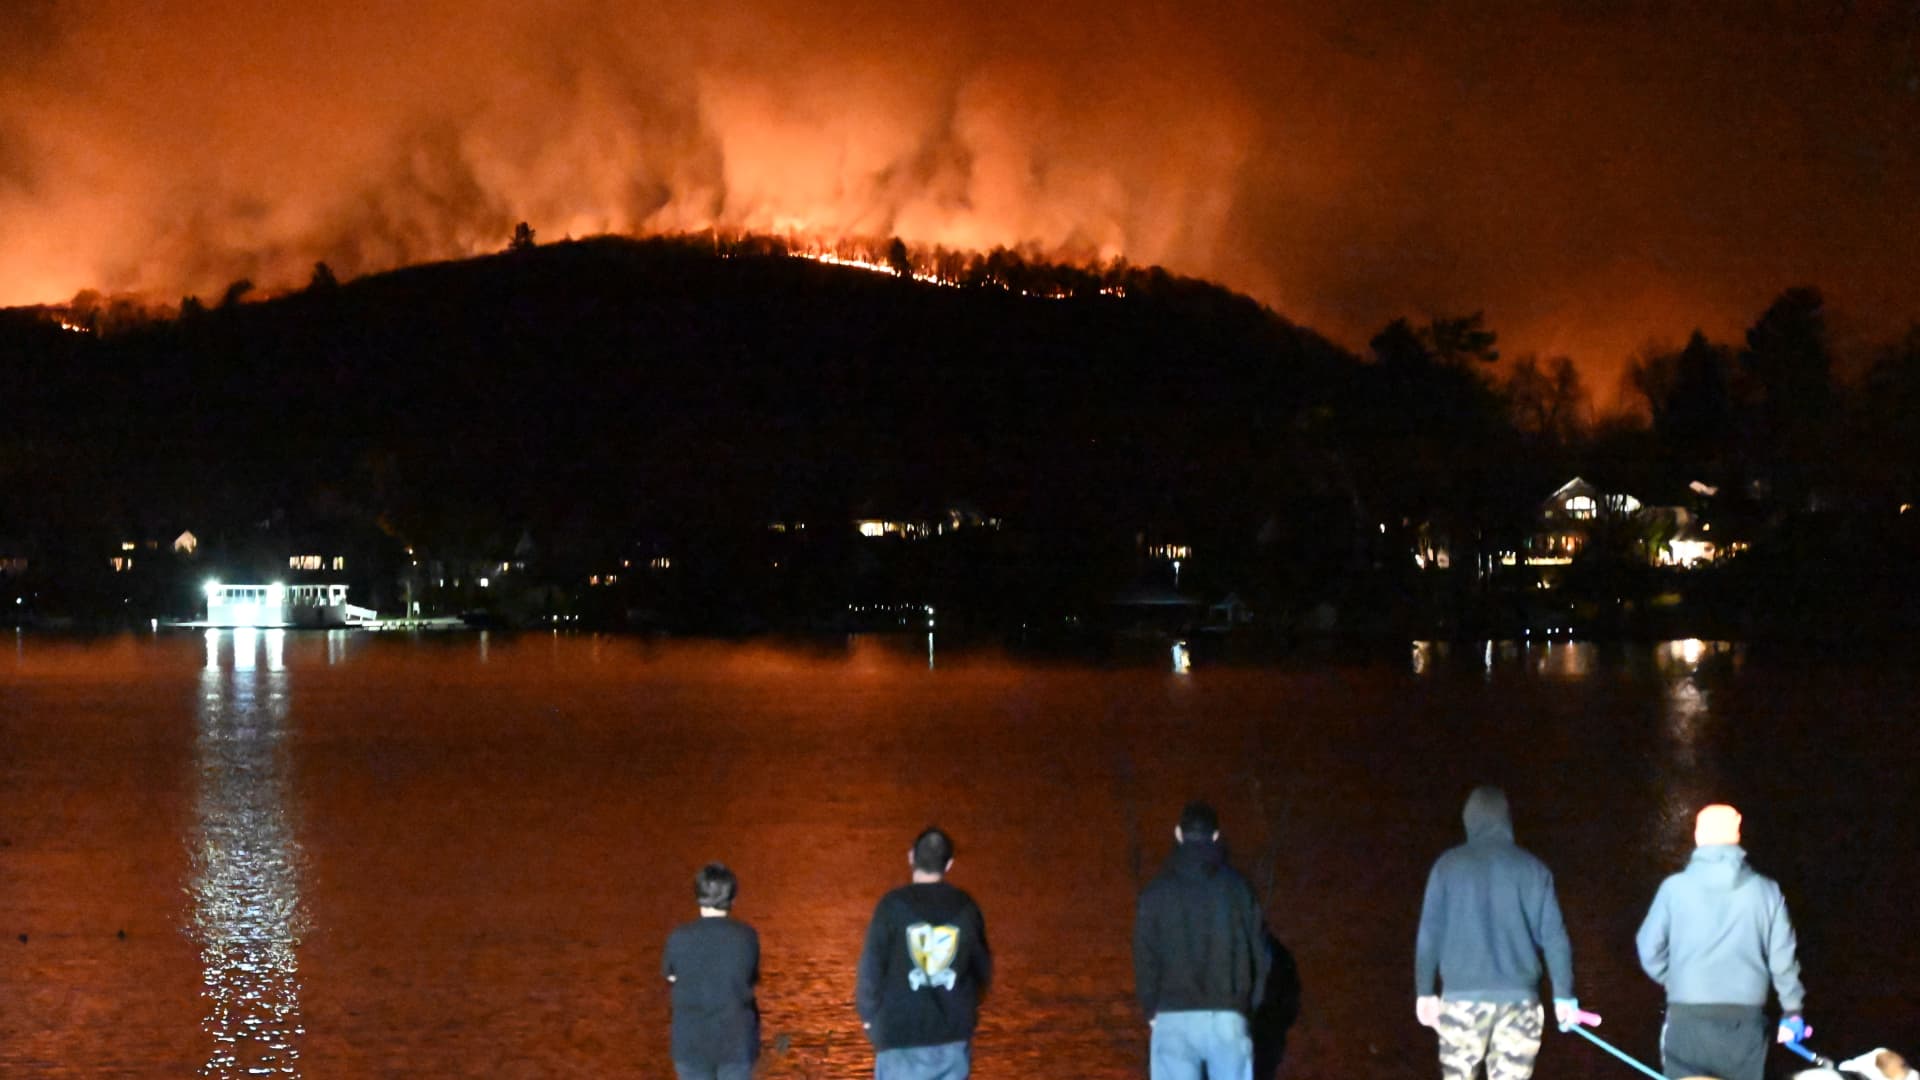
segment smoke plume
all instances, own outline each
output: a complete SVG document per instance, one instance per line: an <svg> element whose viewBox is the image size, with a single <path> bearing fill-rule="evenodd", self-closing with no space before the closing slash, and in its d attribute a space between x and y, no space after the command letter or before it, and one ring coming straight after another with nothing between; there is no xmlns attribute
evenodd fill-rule
<svg viewBox="0 0 1920 1080"><path fill-rule="evenodd" d="M0 304L61 300L82 289L212 295L243 276L265 287L299 285L319 259L343 275L498 249L521 219L547 237L731 228L831 239L897 235L919 246L1028 245L1064 258L1124 257L1221 280L1356 345L1390 317L1484 308L1508 349L1575 354L1597 382L1647 338L1678 339L1696 324L1728 335L1787 284L1817 282L1859 326L1878 333L1919 314L1920 79L1913 14L1802 4L1492 3L1452 9L1407 1L1336 15L1318 5L984 2L953 10L862 0L824 4L438 1L301 4L0 1Z"/></svg>

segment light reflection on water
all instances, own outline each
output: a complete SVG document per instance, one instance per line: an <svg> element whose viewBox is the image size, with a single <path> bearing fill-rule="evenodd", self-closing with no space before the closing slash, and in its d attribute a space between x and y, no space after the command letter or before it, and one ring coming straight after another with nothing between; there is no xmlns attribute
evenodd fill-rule
<svg viewBox="0 0 1920 1080"><path fill-rule="evenodd" d="M1645 646L1623 647L1602 642L1546 639L1542 640L1488 640L1459 644L1442 640L1416 640L1410 643L1407 666L1413 675L1436 675L1457 656L1489 679L1496 673L1520 668L1531 674L1570 679L1586 679L1611 662L1629 670L1651 663L1654 674L1667 678L1691 677L1704 666L1723 659L1736 672L1744 660L1744 650L1732 643L1686 639L1661 642L1652 647L1650 658Z"/></svg>
<svg viewBox="0 0 1920 1080"><path fill-rule="evenodd" d="M1666 683L1662 734L1667 751L1659 780L1662 787L1661 812L1650 840L1653 847L1677 862L1691 850L1693 817L1703 805L1727 797L1720 789L1723 781L1708 750L1716 716L1711 699L1713 691L1701 674L1707 660L1725 656L1737 663L1741 654L1728 643L1686 639L1661 643L1654 652L1654 663Z"/></svg>
<svg viewBox="0 0 1920 1080"><path fill-rule="evenodd" d="M285 749L288 694L284 630L209 632L196 717L195 834L189 892L192 898L191 933L200 947L208 1012L201 1026L212 1040L201 1076L299 1076L299 1041L302 1034L297 948L304 921L299 884L301 852L287 811L288 785ZM335 662L334 641L328 640L328 661Z"/></svg>

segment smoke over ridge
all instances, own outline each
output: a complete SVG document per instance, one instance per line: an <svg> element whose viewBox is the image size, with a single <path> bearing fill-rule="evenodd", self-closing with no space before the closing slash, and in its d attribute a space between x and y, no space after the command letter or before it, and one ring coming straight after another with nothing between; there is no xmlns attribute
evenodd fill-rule
<svg viewBox="0 0 1920 1080"><path fill-rule="evenodd" d="M1787 283L1816 281L1865 323L1890 325L1920 314L1910 268L1920 230L1914 15L1833 15L1811 4L1746 5L1740 17L1691 5L1498 2L1451 10L1393 2L1343 14L1249 4L983 3L952 12L861 0L831 5L568 2L193 4L0 0L0 304L61 300L80 289L215 294L232 279L297 286L317 259L345 275L501 248L514 222L528 220L544 238L727 228L814 237L885 236L958 248L1028 245L1067 259L1123 256L1221 280L1352 342L1395 314L1484 308L1509 344L1612 365L1648 336L1678 337L1697 322L1727 334Z"/></svg>

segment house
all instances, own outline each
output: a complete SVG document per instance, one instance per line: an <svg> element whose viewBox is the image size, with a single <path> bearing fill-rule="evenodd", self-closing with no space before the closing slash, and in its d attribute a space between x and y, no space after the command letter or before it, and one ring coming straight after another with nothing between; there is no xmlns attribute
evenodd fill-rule
<svg viewBox="0 0 1920 1080"><path fill-rule="evenodd" d="M1520 551L1505 553L1499 561L1505 566L1565 566L1593 541L1597 529L1607 524L1632 517L1644 510L1641 501L1630 494L1610 493L1579 477L1575 477L1551 494L1540 504L1534 529L1525 540Z"/></svg>
<svg viewBox="0 0 1920 1080"><path fill-rule="evenodd" d="M1505 553L1500 560L1503 565L1548 568L1568 565L1583 552L1599 545L1614 557L1679 568L1692 568L1711 563L1737 547L1720 543L1712 534L1712 525L1699 510L1683 506L1648 506L1631 494L1610 493L1577 476L1541 502L1535 526L1519 551ZM1689 490L1702 500L1717 490L1696 481Z"/></svg>

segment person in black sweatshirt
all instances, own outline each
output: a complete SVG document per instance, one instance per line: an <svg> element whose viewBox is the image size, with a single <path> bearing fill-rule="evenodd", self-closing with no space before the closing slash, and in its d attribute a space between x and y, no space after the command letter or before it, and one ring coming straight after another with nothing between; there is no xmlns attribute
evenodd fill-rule
<svg viewBox="0 0 1920 1080"><path fill-rule="evenodd" d="M695 893L701 918L677 927L668 937L663 958L663 975L671 984L672 1021L671 1038L672 1055L678 1080L748 1080L759 1049L759 1020L754 988L758 978L759 946L756 932L749 926L728 916L737 893L737 879L726 866L713 862L696 874Z"/></svg>
<svg viewBox="0 0 1920 1080"><path fill-rule="evenodd" d="M1563 1026L1572 1022L1579 1008L1574 998L1571 951L1550 871L1541 861L1515 843L1507 798L1499 788L1482 786L1472 791L1462 813L1469 841L1442 854L1429 874L1416 944L1416 1018L1438 1032L1441 1071L1445 1080L1468 1080L1484 1059L1488 1080L1527 1080L1531 1075L1544 1030L1544 1011L1539 1000L1543 953L1552 988L1556 1019ZM1445 995L1436 994L1436 977Z"/></svg>
<svg viewBox="0 0 1920 1080"><path fill-rule="evenodd" d="M1215 810L1203 801L1187 804L1174 831L1176 846L1163 871L1141 891L1137 906L1133 948L1137 996L1150 1025L1150 1073L1153 1080L1199 1080L1203 1064L1209 1080L1251 1080L1254 1050L1248 1022L1261 1001L1271 964L1261 905L1248 882L1227 864Z"/></svg>
<svg viewBox="0 0 1920 1080"><path fill-rule="evenodd" d="M889 892L876 904L858 967L856 1007L875 1049L875 1080L963 1080L970 1074L971 1045L979 1004L991 981L991 962L983 916L969 894L944 880L954 860L953 840L938 827L930 827L918 836L909 852L912 882Z"/></svg>

